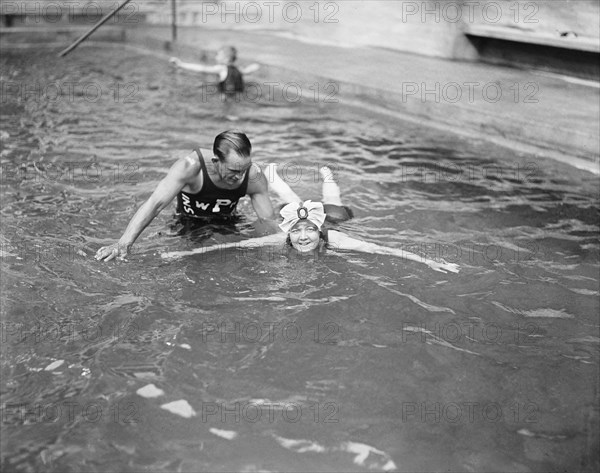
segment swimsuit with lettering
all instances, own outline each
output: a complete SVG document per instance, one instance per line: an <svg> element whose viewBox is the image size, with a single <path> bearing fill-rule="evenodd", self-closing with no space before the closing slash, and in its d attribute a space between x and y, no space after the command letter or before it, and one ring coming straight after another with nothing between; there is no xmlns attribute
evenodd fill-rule
<svg viewBox="0 0 600 473"><path fill-rule="evenodd" d="M235 189L225 189L217 187L210 179L200 149L196 150L200 161L203 185L201 190L197 193L193 194L182 191L177 195L177 213L184 216L203 217L228 217L233 216L238 202L240 198L246 195L249 177L249 172L247 172L240 186Z"/></svg>

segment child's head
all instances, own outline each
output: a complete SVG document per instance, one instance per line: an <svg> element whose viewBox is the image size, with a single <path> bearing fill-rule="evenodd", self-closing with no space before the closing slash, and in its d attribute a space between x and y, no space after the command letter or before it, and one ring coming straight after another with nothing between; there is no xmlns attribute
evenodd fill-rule
<svg viewBox="0 0 600 473"><path fill-rule="evenodd" d="M228 65L232 64L236 61L237 57L237 51L235 47L227 46L220 49L217 53L216 58L216 62L220 64Z"/></svg>

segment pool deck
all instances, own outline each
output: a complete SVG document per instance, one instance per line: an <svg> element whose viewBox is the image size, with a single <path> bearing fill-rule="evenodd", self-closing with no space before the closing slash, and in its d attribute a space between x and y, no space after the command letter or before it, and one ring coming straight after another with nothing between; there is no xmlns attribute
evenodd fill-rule
<svg viewBox="0 0 600 473"><path fill-rule="evenodd" d="M297 95L298 85L304 98L315 99L315 83L319 84L318 101L334 100L350 106L366 108L386 116L393 116L471 137L485 139L540 159L551 158L600 174L600 90L598 84L548 73L414 55L386 49L361 47L350 48L308 43L270 31L217 30L199 27L179 27L177 45L170 45L171 31L169 26L144 25L128 27L126 33L127 42L166 57L176 55L183 60L198 61L203 53L212 53L223 45L235 45L238 50L239 64L257 62L264 66L252 77L252 81L277 84L269 86L279 93L286 85L292 101Z"/></svg>

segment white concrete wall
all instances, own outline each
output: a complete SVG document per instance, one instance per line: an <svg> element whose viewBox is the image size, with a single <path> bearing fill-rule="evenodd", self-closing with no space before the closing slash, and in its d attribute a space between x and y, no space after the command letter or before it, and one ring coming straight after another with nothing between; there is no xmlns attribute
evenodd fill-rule
<svg viewBox="0 0 600 473"><path fill-rule="evenodd" d="M558 34L571 30L582 37L597 37L600 30L600 0L592 0L381 0L177 0L178 24L210 28L229 29L267 30L306 41L344 46L371 46L388 48L425 55L445 57L469 57L469 50L462 31L471 24L499 25L534 34ZM122 0L0 0L0 10L45 11L44 5L62 5L65 12L75 3L79 9L87 9L92 15L98 6L107 11ZM128 6L127 15L133 10L145 13L149 23L166 24L171 23L171 0L135 0Z"/></svg>
<svg viewBox="0 0 600 473"><path fill-rule="evenodd" d="M453 44L447 39L456 36L457 23L442 21L423 21L420 14L411 15L407 14L413 3L418 6L431 2L405 2L398 0L361 0L313 1L225 0L217 2L178 0L178 24L202 26L210 28L230 28L234 29L265 30L311 42L347 46L377 46L435 56L451 56ZM171 18L170 0L151 2L158 8L147 17L150 23L169 23Z"/></svg>
<svg viewBox="0 0 600 473"><path fill-rule="evenodd" d="M345 0L329 1L301 0L295 1L239 0L206 1L198 0L178 0L178 24L215 28L267 30L306 41L346 46L375 46L439 57L468 57L467 45L461 32L471 23L504 26L532 33L557 34L564 31L573 31L582 36L597 36L600 26L600 9L598 0L560 0L546 1L508 0L411 1L405 0ZM146 3L146 11L152 11L148 18L150 22L169 23L171 16L171 0L155 0Z"/></svg>

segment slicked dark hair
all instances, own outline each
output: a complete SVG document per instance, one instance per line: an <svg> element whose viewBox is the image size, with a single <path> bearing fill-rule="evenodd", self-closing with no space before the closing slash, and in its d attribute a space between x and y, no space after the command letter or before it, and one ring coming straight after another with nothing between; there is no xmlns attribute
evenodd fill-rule
<svg viewBox="0 0 600 473"><path fill-rule="evenodd" d="M252 147L248 137L242 132L234 130L229 130L218 134L214 141L213 148L214 155L217 156L220 161L224 161L230 152L233 151L243 157L249 157L251 153Z"/></svg>

